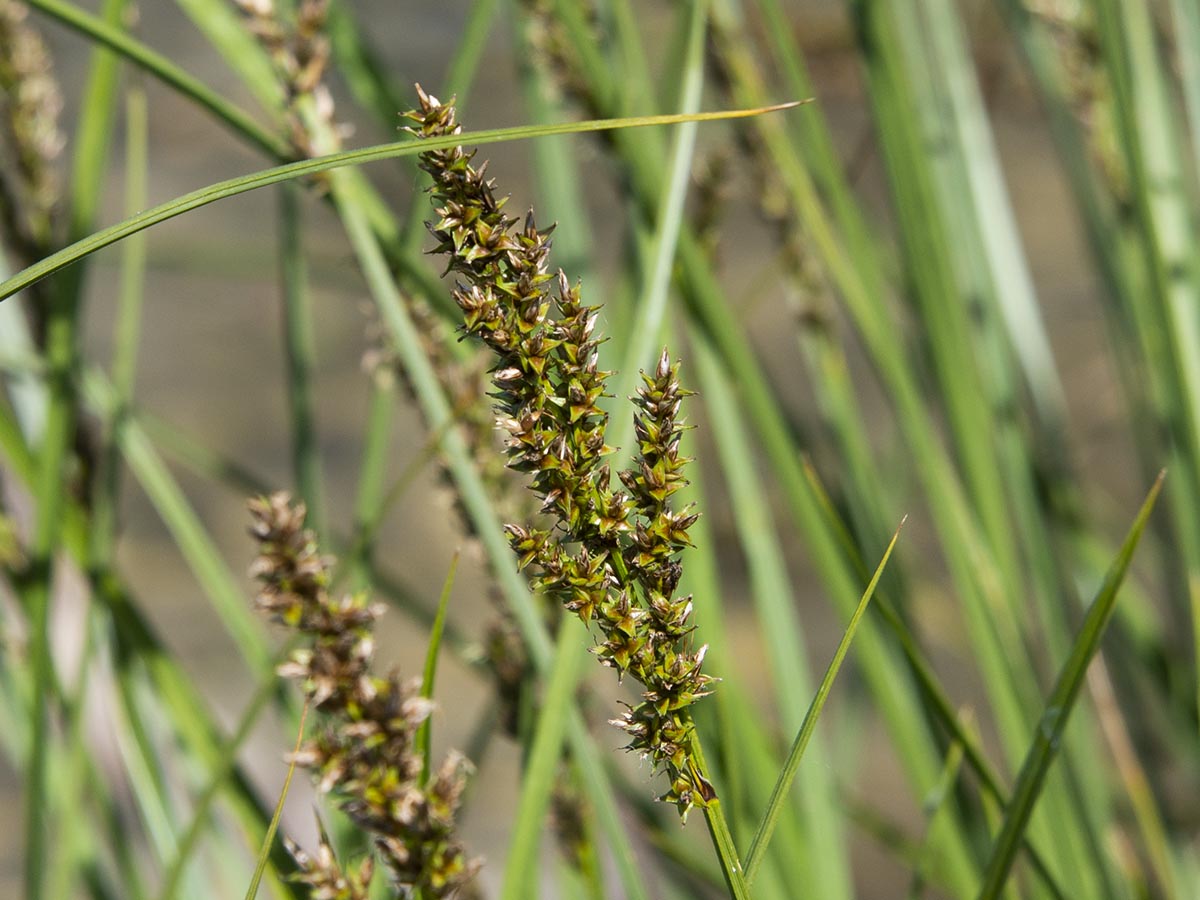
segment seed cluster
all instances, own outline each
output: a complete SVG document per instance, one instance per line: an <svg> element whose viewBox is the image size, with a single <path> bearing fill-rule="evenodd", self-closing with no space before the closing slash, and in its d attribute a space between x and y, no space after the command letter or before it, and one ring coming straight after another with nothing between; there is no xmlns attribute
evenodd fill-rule
<svg viewBox="0 0 1200 900"><path fill-rule="evenodd" d="M594 651L605 665L632 675L645 687L640 703L614 722L632 738L629 747L667 770L672 786L662 798L676 804L682 816L716 796L690 753L694 727L685 709L708 692L712 679L700 671L706 648L691 649L691 598L674 596L680 575L677 553L689 544L688 529L698 517L688 510L674 512L669 499L685 482L678 413L685 392L678 382L678 367L664 349L653 374L644 374L636 402L635 426L639 455L632 469L619 473L624 492L613 487L605 438L607 416L597 404L610 374L598 368L597 307L583 304L579 286L547 271L551 229L539 230L530 212L521 228L505 214L483 167L472 167L474 153L455 147L421 153L421 166L434 178L433 199L438 219L430 229L451 270L460 278L453 295L464 316L463 330L483 341L498 356L492 375L499 426L507 433L508 466L530 475L532 487L554 524L547 528L509 524L506 530L521 567L536 566L536 586L588 623L596 622L604 639ZM405 116L416 124L408 130L422 138L459 134L453 105L444 105L417 87L421 107Z"/></svg>
<svg viewBox="0 0 1200 900"><path fill-rule="evenodd" d="M242 11L246 27L266 52L273 64L284 95L286 118L293 152L298 157L307 158L336 150L337 146L320 146L326 141L340 137L342 129L335 125L333 96L325 82L331 51L327 28L329 0L300 0L290 8L273 0L234 0L234 4ZM313 124L299 109L299 100L311 96L316 115L331 137L321 138L313 134Z"/></svg>
<svg viewBox="0 0 1200 900"><path fill-rule="evenodd" d="M420 696L418 682L402 682L396 673L379 679L368 672L373 654L373 626L383 608L356 594L336 599L328 593L330 560L320 556L312 533L303 528L305 508L281 493L251 501L252 533L259 543L259 554L250 571L263 583L256 601L259 608L309 639L309 645L294 652L279 673L299 681L313 708L325 715L320 731L294 756L297 764L314 772L321 793L336 792L341 807L358 826L373 836L380 855L400 887L421 888L427 898L451 897L476 873L478 862L469 860L454 836L455 816L470 763L452 752L425 786L420 784L423 762L413 743L417 730L434 709L431 701ZM303 871L301 878L320 896L356 898L355 883L365 892L371 871L369 867L353 876L343 876L325 842L316 857L296 854ZM341 884L348 894L328 893Z"/></svg>

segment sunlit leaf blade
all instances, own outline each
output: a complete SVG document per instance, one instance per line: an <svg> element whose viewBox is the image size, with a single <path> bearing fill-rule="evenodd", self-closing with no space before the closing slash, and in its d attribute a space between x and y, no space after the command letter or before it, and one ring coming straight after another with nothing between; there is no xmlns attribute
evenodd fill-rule
<svg viewBox="0 0 1200 900"><path fill-rule="evenodd" d="M296 743L281 792L259 854L255 871L246 892L245 900L254 900L270 858L272 846L296 766L296 757L299 753L302 745L309 706L306 701L301 714Z"/></svg>
<svg viewBox="0 0 1200 900"><path fill-rule="evenodd" d="M1165 470L1159 476L1150 490L1124 542L1088 612L1041 716L1021 770L985 872L978 900L995 900L1003 889L1050 767L1056 756L1066 723L1084 680L1089 663L1096 652L1114 608L1117 593L1162 487Z"/></svg>
<svg viewBox="0 0 1200 900"><path fill-rule="evenodd" d="M560 134L568 134L740 118L791 108L800 104L788 103L761 108L688 114L671 114L504 128L423 140L418 143L411 139L303 160L216 183L174 199L86 237L27 268L0 284L0 301L85 257L130 235L208 204L267 186L344 167L468 144L476 146Z"/></svg>
<svg viewBox="0 0 1200 900"><path fill-rule="evenodd" d="M785 804L804 752L815 731L816 725L861 620L867 609L879 580L890 558L904 523L902 519L847 626L793 743L775 786L763 818L755 835L745 861L746 879L752 883L765 855L768 844Z"/></svg>

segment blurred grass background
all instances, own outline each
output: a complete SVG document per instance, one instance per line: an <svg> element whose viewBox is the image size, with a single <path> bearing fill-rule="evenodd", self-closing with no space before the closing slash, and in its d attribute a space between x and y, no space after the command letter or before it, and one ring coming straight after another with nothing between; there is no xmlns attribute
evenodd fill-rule
<svg viewBox="0 0 1200 900"><path fill-rule="evenodd" d="M1078 622L1157 468L1170 467L1165 497L1106 646L1114 696L1092 681L1030 831L1066 896L1194 896L1197 890L1195 596L1200 549L1196 380L1195 147L1194 8L1188 3L767 2L708 4L705 109L816 96L817 104L750 124L701 126L688 207L669 315L690 386L708 539L684 561L728 702L766 723L762 736L740 733L739 709L701 723L731 796L736 836L747 841L773 774L869 572L903 513L911 517L883 586L924 649L954 707L968 707L1004 783L1011 785ZM971 776L947 767L954 746L886 628L857 643L822 724L821 747L806 757L796 803L754 896L973 896L1002 820ZM137 413L242 466L267 487L296 486L280 298L280 200L274 188L209 206L148 231L135 396ZM444 97L448 62L473 23L485 30L460 116L471 130L561 118L675 111L686 66L683 23L692 4L561 1L553 4L339 2L403 103L414 80ZM482 153L516 213L535 205L541 222L560 221L557 262L583 278L589 302L606 301L606 368L623 368L651 262L669 134L489 145ZM311 389L327 521L345 535L354 516L372 385L361 364L377 314L335 211L311 190L299 202L314 334ZM136 476L121 478L115 569L223 730L232 730L259 684ZM186 824L204 771L143 678L134 705L145 708L170 789L155 821L112 721L112 690L97 686L81 734L117 811L96 842L100 870L135 897L112 861L114 842L128 842L153 897L171 842ZM128 91L146 90L146 206L269 162L168 86L124 68L95 224L127 216ZM463 535L447 488L430 462L422 413L404 391L391 391L386 482L416 472L375 536L376 560L430 610ZM133 34L240 106L258 110L264 87L239 78L233 52L195 27L223 3L141 3ZM221 485L185 464L162 427L148 431L248 604L245 480ZM485 891L499 886L522 756L518 743L497 740L482 761L463 834L487 859ZM117 246L91 259L80 331L88 365L112 360L122 258ZM487 678L445 652L434 742L463 747L492 696ZM83 577L63 568L53 609L54 656L68 673L91 622L101 645L108 631ZM35 11L53 53L68 132L84 114L91 42ZM287 712L265 713L238 757L266 808L282 783ZM328 82L349 147L394 140L393 124L356 96L336 41ZM482 552L469 552L458 573L450 619L478 642L493 580ZM6 726L19 746L25 624L18 577L5 605ZM414 675L423 657L427 626L396 609L384 618L378 652ZM362 170L403 223L425 184L406 163L381 162ZM656 829L625 816L654 897L699 891L652 851ZM19 896L25 826L15 814L0 824L4 896ZM7 461L5 510L28 537L40 504ZM24 756L10 745L3 785L8 808L28 802ZM848 550L802 474L810 459L850 537ZM663 842L707 854L702 828L659 821ZM295 787L283 829L312 840L310 805ZM615 687L591 672L598 722L614 707ZM228 894L254 855L244 848L217 876ZM620 762L642 800L656 792L634 760ZM1045 884L1024 868L1011 890L1047 897ZM50 858L91 860L79 835ZM528 44L548 34L567 48L564 59ZM193 867L184 891L206 891L206 869ZM605 754L621 741L601 724L595 739ZM282 136L286 128L270 105L258 118ZM564 874L546 896L583 891ZM209 855L237 841L210 837Z"/></svg>

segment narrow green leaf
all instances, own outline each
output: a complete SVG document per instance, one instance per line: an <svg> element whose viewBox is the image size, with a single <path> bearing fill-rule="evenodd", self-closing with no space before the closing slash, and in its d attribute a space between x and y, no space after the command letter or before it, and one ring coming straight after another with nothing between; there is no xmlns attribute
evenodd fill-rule
<svg viewBox="0 0 1200 900"><path fill-rule="evenodd" d="M86 237L27 268L0 284L0 301L85 257L130 235L205 205L266 186L349 166L463 145L483 145L560 134L569 134L748 117L792 108L801 104L793 102L760 108L679 115L675 114L596 120L535 126L518 126L416 141L411 139L299 161L213 184L160 205Z"/></svg>
<svg viewBox="0 0 1200 900"><path fill-rule="evenodd" d="M547 681L546 692L539 710L532 745L524 771L520 796L512 828L513 838L506 864L501 900L520 900L528 896L529 885L536 876L534 866L546 813L560 769L559 765L569 713L581 669L581 661L588 656L580 646L578 627L570 620L561 622Z"/></svg>
<svg viewBox="0 0 1200 900"><path fill-rule="evenodd" d="M67 498L71 449L78 423L79 403L75 384L80 358L80 318L83 270L79 269L50 286L44 326L47 367L48 404L36 493L36 520L30 553L29 630L35 693L31 709L31 744L25 796L25 884L29 900L40 900L44 895L50 820L57 814L46 781L49 741L50 694L57 678L50 643L49 609L55 559L63 541L63 521ZM75 129L71 171L72 187L67 210L67 232L71 239L90 230L101 199L116 100L118 59L98 47L91 55L84 96ZM102 13L110 20L120 19L125 0L106 0Z"/></svg>
<svg viewBox="0 0 1200 900"><path fill-rule="evenodd" d="M282 789L258 857L256 868L245 896L245 900L254 900L270 858L272 846L296 766L295 756L299 754L303 740L309 705L306 701L301 713L296 742Z"/></svg>
<svg viewBox="0 0 1200 900"><path fill-rule="evenodd" d="M431 629L423 672L421 696L427 698L433 697L438 657L441 647L448 606L454 582L460 555L457 550L453 556L441 593L435 619ZM423 788L427 784L431 770L431 725L428 716L418 729L415 738L415 748L423 760L420 784Z"/></svg>
<svg viewBox="0 0 1200 900"><path fill-rule="evenodd" d="M746 880L752 883L765 855L766 849L783 808L804 752L815 730L817 722L861 620L867 609L876 587L897 542L904 521L902 519L851 618L793 743L777 781L761 823L752 842L746 861Z"/></svg>
<svg viewBox="0 0 1200 900"><path fill-rule="evenodd" d="M1165 470L1154 483L1091 606L1039 720L1007 808L1001 830L995 841L979 894L979 900L996 900L1004 886L1050 767L1057 753L1066 723L1084 680L1088 666L1098 647L1114 608L1118 591L1163 484Z"/></svg>
<svg viewBox="0 0 1200 900"><path fill-rule="evenodd" d="M1002 169L960 15L950 0L922 0L928 45L934 50L932 65L944 84L946 102L938 109L947 120L968 193L956 197L956 204L971 215L979 240L986 275L989 280L1014 353L1030 386L1030 395L1042 415L1056 425L1063 416L1066 402L1027 260L1023 252Z"/></svg>

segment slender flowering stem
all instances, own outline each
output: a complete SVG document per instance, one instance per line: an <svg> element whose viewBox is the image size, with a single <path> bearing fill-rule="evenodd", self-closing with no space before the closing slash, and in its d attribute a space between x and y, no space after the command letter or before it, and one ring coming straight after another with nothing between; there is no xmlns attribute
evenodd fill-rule
<svg viewBox="0 0 1200 900"><path fill-rule="evenodd" d="M604 664L642 684L641 701L613 722L630 736L629 747L668 775L669 787L660 799L674 803L683 819L692 807L704 808L734 896L744 896L744 879L701 754L688 706L707 694L714 680L700 671L706 648L692 646L692 599L674 595L682 572L677 554L689 544L688 530L698 514L672 508L671 496L686 484L680 441L684 426L677 416L687 393L678 382L678 365L664 349L652 373L646 374L634 400L637 455L632 467L618 474L623 491L615 487L605 459L613 450L604 443L608 416L597 405L610 374L598 368L597 306L588 306L563 272L549 272L550 229L538 229L531 211L521 227L504 213L505 200L497 198L482 166L472 166L473 153L455 146L421 153L421 167L432 176L436 220L429 228L458 281L453 297L464 314L464 331L485 343L498 356L493 373L498 424L507 434L508 466L527 474L551 524L505 526L520 567L534 566L536 587L599 630L604 640L593 650ZM411 132L425 139L460 133L453 108L418 89L420 108L407 114Z"/></svg>

